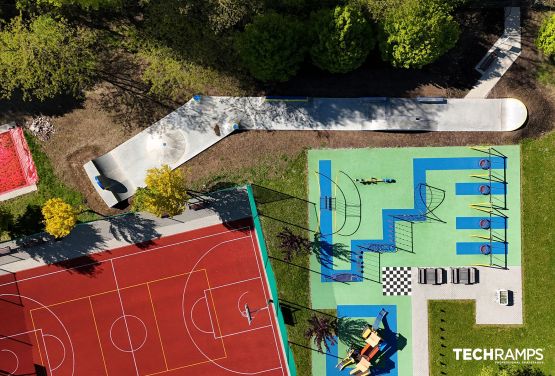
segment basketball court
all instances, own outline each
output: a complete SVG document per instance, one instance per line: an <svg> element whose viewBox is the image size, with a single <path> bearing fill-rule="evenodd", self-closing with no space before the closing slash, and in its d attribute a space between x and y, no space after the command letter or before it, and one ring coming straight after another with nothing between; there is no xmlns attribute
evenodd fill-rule
<svg viewBox="0 0 555 376"><path fill-rule="evenodd" d="M0 277L0 310L3 318L0 322L0 374L25 375L29 374L68 375L230 375L288 375L283 347L257 238L249 220L230 224L213 226L156 240L147 247L137 245L116 249L93 255L94 261L89 257L86 264L75 259L73 267L50 265Z"/></svg>

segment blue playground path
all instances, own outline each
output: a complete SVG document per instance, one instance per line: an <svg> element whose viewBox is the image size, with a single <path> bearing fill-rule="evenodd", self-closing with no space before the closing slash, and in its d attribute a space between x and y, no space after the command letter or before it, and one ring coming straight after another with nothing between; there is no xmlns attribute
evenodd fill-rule
<svg viewBox="0 0 555 376"><path fill-rule="evenodd" d="M333 208L320 206L321 256L321 282L329 282L343 280L344 276L349 276L348 282L359 282L363 280L362 274L362 253L371 251L378 252L394 252L396 248L395 222L405 219L413 222L424 221L427 213L426 200L427 190L419 188L426 183L426 171L467 170L475 170L484 171L479 164L483 157L457 157L453 158L413 158L413 181L414 209L382 209L383 239L351 240L351 269L337 270L333 269ZM319 160L319 175L320 197L332 197L332 160ZM480 248L485 242L457 243L457 254L463 255L476 254L476 248L480 253ZM479 186L487 183L458 183L456 188L462 192L473 190L474 194L479 194ZM504 158L494 156L490 157L491 169L506 169L508 161ZM505 185L500 183L492 183L492 193L501 194L506 191ZM506 243L501 245L493 244L492 249L493 254L504 253L508 251ZM468 227L468 220L461 219L461 227L465 222ZM496 219L492 226L500 226Z"/></svg>

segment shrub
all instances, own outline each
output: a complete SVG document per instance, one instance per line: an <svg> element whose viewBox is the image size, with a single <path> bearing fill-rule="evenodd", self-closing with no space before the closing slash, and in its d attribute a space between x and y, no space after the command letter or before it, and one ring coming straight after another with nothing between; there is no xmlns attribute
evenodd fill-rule
<svg viewBox="0 0 555 376"><path fill-rule="evenodd" d="M46 232L57 238L61 238L67 236L76 225L76 212L73 207L59 198L55 198L47 200L42 208L42 212L44 219Z"/></svg>
<svg viewBox="0 0 555 376"><path fill-rule="evenodd" d="M144 210L160 217L164 215L174 216L180 214L185 210L188 197L185 182L183 170L172 170L168 165L164 165L160 168L149 169L145 180L146 184L146 188L141 188L137 191L133 201L133 211L139 211Z"/></svg>
<svg viewBox="0 0 555 376"><path fill-rule="evenodd" d="M17 90L21 91L25 99L35 98L42 100L64 94L80 95L82 90L91 83L93 71L96 65L96 60L91 49L93 39L91 34L80 30L73 30L65 21L57 21L49 16L40 16L28 24L24 23L21 17L15 17L0 33L0 96L10 98L13 92Z"/></svg>
<svg viewBox="0 0 555 376"><path fill-rule="evenodd" d="M459 26L450 14L450 8L435 0L407 0L403 5L387 14L381 28L380 41L380 48L383 60L390 61L394 67L411 68L420 68L435 61L450 49L454 47L458 39L460 32Z"/></svg>
<svg viewBox="0 0 555 376"><path fill-rule="evenodd" d="M265 15L257 16L253 23L247 25L243 33L238 36L236 46L240 57L244 65L256 79L263 81L286 81L296 73L304 58L305 51L302 24L292 17L271 12Z"/></svg>
<svg viewBox="0 0 555 376"><path fill-rule="evenodd" d="M310 53L313 63L317 66L332 73L345 73L360 67L366 59L369 51L373 49L376 41L370 24L357 8L350 6L338 6L333 9L323 9L311 15L311 32L314 41L310 49Z"/></svg>
<svg viewBox="0 0 555 376"><path fill-rule="evenodd" d="M543 52L547 56L551 58L555 55L555 14L554 14L544 19L540 27L537 39L536 40L536 44L539 50Z"/></svg>

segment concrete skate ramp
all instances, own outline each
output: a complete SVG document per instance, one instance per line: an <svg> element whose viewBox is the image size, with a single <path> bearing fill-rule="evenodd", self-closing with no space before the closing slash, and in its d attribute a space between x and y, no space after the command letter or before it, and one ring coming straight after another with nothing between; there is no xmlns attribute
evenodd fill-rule
<svg viewBox="0 0 555 376"><path fill-rule="evenodd" d="M143 187L147 170L167 164L172 168L176 168L236 130L273 130L384 131L512 131L521 127L527 121L527 110L524 104L516 99L474 99L414 98L331 98L203 97L199 99L192 99L183 106L106 154L87 163L84 167L93 185L108 206L112 206L132 196L138 187Z"/></svg>

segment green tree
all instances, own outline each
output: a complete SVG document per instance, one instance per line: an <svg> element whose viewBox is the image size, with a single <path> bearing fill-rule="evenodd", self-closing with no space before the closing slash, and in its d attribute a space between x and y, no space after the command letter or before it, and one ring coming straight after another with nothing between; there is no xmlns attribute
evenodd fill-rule
<svg viewBox="0 0 555 376"><path fill-rule="evenodd" d="M247 20L251 18L262 10L263 6L263 0L208 0L200 3L205 4L205 13L209 21L209 25L214 31L218 33L244 23Z"/></svg>
<svg viewBox="0 0 555 376"><path fill-rule="evenodd" d="M93 72L96 65L96 60L91 48L93 41L92 35L84 30L73 30L65 21L57 21L49 16L44 15L37 18L28 24L24 23L21 17L14 18L0 33L0 96L10 98L14 91L18 90L22 92L24 99L28 100L34 98L41 100L54 97L61 94L71 94L76 96L92 82Z"/></svg>
<svg viewBox="0 0 555 376"><path fill-rule="evenodd" d="M354 70L363 64L370 50L374 48L376 40L372 32L372 27L358 8L351 6L338 6L333 9L323 9L312 14L310 21L311 25L311 32L314 41L310 50L311 58L315 65L332 73L345 73Z"/></svg>
<svg viewBox="0 0 555 376"><path fill-rule="evenodd" d="M539 30L538 36L536 40L536 44L539 50L543 52L547 56L551 58L555 56L555 14L554 14L544 19Z"/></svg>
<svg viewBox="0 0 555 376"><path fill-rule="evenodd" d="M185 177L183 171L178 169L172 170L168 165L164 165L159 168L148 169L145 181L147 187L138 189L133 200L133 205L132 209L135 211L146 211L160 217L164 215L174 216L183 212L186 208L186 202L188 198L185 182Z"/></svg>
<svg viewBox="0 0 555 376"><path fill-rule="evenodd" d="M229 95L241 95L244 93L239 88L241 84L239 81L230 75L225 75L212 68L202 66L198 64L184 60L177 55L172 49L165 47L156 47L153 46L140 49L137 55L147 64L141 75L142 80L150 86L149 93L161 99L170 99L174 101L186 101L193 93L207 93L214 84L222 91Z"/></svg>
<svg viewBox="0 0 555 376"><path fill-rule="evenodd" d="M42 208L42 213L44 218L45 230L51 235L57 238L61 238L67 236L75 226L77 221L76 210L69 204L58 198L54 198L47 201Z"/></svg>
<svg viewBox="0 0 555 376"><path fill-rule="evenodd" d="M238 36L236 44L242 62L254 77L262 81L285 81L296 74L300 65L304 59L305 49L302 24L293 17L271 12L267 14L255 17L254 22L245 26L245 31Z"/></svg>
<svg viewBox="0 0 555 376"><path fill-rule="evenodd" d="M383 59L390 62L394 67L411 68L420 68L435 61L450 49L454 47L458 39L460 32L459 25L450 14L451 8L438 0L406 0L401 6L388 12L382 25L380 39L380 48Z"/></svg>
<svg viewBox="0 0 555 376"><path fill-rule="evenodd" d="M121 0L38 0L39 3L52 5L58 7L74 5L78 6L83 9L88 10L97 10L103 8L116 8L121 6L122 4Z"/></svg>

